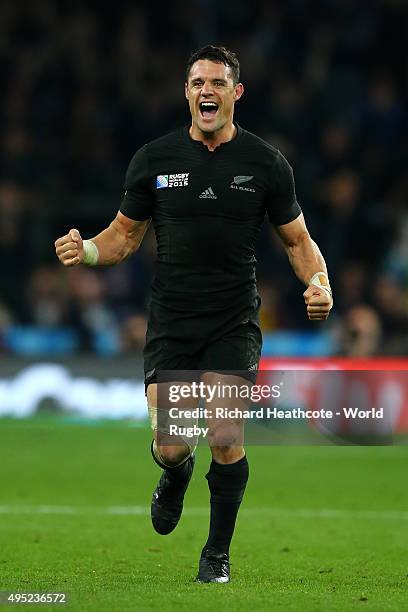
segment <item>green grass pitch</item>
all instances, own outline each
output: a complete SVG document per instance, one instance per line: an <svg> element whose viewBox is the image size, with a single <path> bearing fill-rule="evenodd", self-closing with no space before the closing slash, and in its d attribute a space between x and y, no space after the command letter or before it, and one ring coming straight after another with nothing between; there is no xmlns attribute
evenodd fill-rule
<svg viewBox="0 0 408 612"><path fill-rule="evenodd" d="M114 611L143 610L314 610L400 610L408 608L408 526L407 447L248 447L251 475L231 551L232 581L226 585L199 585L194 582L199 554L208 530L208 491L204 475L209 464L209 450L200 446L194 477L186 497L186 511L175 533L163 538L152 531L147 508L160 472L149 457L150 430L121 424L85 425L38 417L30 421L0 420L0 591L37 592L67 592L70 596L70 606L47 606L51 609Z"/></svg>

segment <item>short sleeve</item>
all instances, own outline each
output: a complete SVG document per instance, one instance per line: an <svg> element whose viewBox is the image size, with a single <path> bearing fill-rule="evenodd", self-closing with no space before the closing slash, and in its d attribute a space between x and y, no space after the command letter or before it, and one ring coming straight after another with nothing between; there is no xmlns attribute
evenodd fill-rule
<svg viewBox="0 0 408 612"><path fill-rule="evenodd" d="M124 188L125 188L125 193L119 210L126 216L134 220L144 220L152 217L153 196L149 184L148 161L146 148L147 144L140 149L136 153L133 157L127 169Z"/></svg>
<svg viewBox="0 0 408 612"><path fill-rule="evenodd" d="M292 168L284 156L279 151L272 166L271 187L267 195L266 204L266 209L270 222L277 226L286 224L297 218L302 212L296 198L294 178Z"/></svg>

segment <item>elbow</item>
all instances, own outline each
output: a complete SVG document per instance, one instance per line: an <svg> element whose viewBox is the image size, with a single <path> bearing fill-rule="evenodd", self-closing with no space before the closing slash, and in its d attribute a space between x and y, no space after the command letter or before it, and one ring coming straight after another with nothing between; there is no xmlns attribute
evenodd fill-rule
<svg viewBox="0 0 408 612"><path fill-rule="evenodd" d="M125 261L127 259L133 254L139 250L140 246L140 242L138 243L133 242L131 241L127 241L122 249L119 258L119 262Z"/></svg>
<svg viewBox="0 0 408 612"><path fill-rule="evenodd" d="M313 242L308 231L306 230L300 233L291 241L286 243L285 246L287 252L289 256L295 254L295 253L304 249L305 245L313 244Z"/></svg>

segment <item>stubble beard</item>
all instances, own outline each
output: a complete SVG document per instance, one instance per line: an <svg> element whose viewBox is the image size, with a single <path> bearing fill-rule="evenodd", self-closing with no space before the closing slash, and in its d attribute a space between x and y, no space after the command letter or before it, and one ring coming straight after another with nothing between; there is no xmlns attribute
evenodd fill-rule
<svg viewBox="0 0 408 612"><path fill-rule="evenodd" d="M206 128L206 126L201 127L199 123L197 123L197 126L200 131L207 139L211 139L215 138L219 131L220 131L224 128L227 123L227 121L226 120L218 124L213 128Z"/></svg>

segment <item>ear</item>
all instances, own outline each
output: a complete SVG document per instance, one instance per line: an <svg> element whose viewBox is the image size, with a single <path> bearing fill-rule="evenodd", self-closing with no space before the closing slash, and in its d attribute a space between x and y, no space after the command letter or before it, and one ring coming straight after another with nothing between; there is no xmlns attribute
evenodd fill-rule
<svg viewBox="0 0 408 612"><path fill-rule="evenodd" d="M189 99L188 90L188 84L189 83L185 82L185 95L186 99Z"/></svg>
<svg viewBox="0 0 408 612"><path fill-rule="evenodd" d="M242 83L238 83L235 87L234 94L234 101L238 101L242 96L244 92L244 87Z"/></svg>

